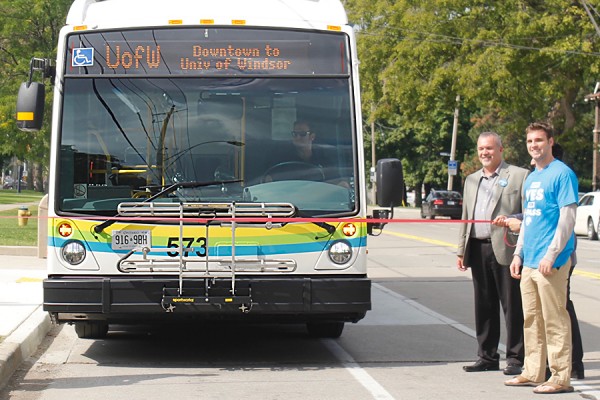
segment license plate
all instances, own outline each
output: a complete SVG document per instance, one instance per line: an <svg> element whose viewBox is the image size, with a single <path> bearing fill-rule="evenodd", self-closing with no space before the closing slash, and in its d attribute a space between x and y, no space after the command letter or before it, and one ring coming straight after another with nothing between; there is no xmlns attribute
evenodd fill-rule
<svg viewBox="0 0 600 400"><path fill-rule="evenodd" d="M146 247L151 247L151 234L150 230L122 230L118 231L112 231L112 243L111 245L113 250L130 250L135 248Z"/></svg>
<svg viewBox="0 0 600 400"><path fill-rule="evenodd" d="M450 205L455 205L455 202L453 201L448 201L447 204Z"/></svg>

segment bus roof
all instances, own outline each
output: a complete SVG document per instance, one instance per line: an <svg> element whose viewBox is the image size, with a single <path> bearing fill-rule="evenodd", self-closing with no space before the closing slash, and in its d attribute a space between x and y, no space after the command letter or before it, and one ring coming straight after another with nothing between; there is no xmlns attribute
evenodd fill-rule
<svg viewBox="0 0 600 400"><path fill-rule="evenodd" d="M340 0L212 0L75 0L67 17L67 25L84 29L99 29L177 25L237 25L315 29L330 29L348 24L347 17Z"/></svg>

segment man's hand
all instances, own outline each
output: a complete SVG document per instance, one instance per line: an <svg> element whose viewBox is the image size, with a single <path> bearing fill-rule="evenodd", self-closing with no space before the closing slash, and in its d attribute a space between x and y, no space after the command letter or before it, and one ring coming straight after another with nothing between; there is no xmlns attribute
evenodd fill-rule
<svg viewBox="0 0 600 400"><path fill-rule="evenodd" d="M457 259L457 267L459 271L465 272L468 268L468 267L463 264L463 257L461 256L460 255Z"/></svg>
<svg viewBox="0 0 600 400"><path fill-rule="evenodd" d="M542 259L538 265L538 269L541 274L545 276L550 276L553 272L553 264L552 262L545 259Z"/></svg>
<svg viewBox="0 0 600 400"><path fill-rule="evenodd" d="M510 268L510 272L511 276L512 277L516 279L521 279L521 273L522 261L520 257L516 256L514 256L509 268Z"/></svg>
<svg viewBox="0 0 600 400"><path fill-rule="evenodd" d="M494 225L502 227L506 227L507 225L506 223L507 217L503 215L500 215L493 219L491 223Z"/></svg>
<svg viewBox="0 0 600 400"><path fill-rule="evenodd" d="M494 225L502 227L507 227L513 232L517 233L520 231L521 223L522 221L518 219L513 217L509 217L502 215L500 215L493 219L491 223Z"/></svg>
<svg viewBox="0 0 600 400"><path fill-rule="evenodd" d="M507 218L505 221L506 225L509 229L511 232L515 232L516 233L520 232L521 226L522 221L516 218Z"/></svg>

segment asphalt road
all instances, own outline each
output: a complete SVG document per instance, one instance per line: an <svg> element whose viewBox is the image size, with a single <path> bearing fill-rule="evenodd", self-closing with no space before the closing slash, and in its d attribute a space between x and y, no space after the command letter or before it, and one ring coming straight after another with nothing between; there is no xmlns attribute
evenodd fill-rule
<svg viewBox="0 0 600 400"><path fill-rule="evenodd" d="M373 308L360 323L347 325L341 338L337 340L309 339L303 326L287 325L250 326L230 325L124 329L110 333L106 340L83 340L77 338L71 326L54 327L37 355L21 368L0 397L18 400L79 398L94 399L155 399L175 396L179 399L455 399L501 399L512 400L536 398L530 388L509 388L502 384L505 377L501 372L465 373L461 367L476 359L470 273L460 273L455 266L455 245L459 226L452 223L415 221L388 225L382 234L369 240L369 273L373 281ZM561 399L600 398L600 261L597 256L600 244L582 239L579 245L579 273L572 278L572 295L581 324L585 350L586 380L573 382L577 392L561 395ZM397 213L396 218L414 218L414 213Z"/></svg>

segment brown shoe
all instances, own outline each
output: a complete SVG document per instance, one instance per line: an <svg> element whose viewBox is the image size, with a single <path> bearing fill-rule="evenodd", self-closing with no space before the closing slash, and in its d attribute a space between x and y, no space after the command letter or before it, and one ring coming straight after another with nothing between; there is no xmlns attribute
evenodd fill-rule
<svg viewBox="0 0 600 400"><path fill-rule="evenodd" d="M547 394L568 393L573 392L574 388L571 386L566 386L551 382L546 382L536 387L533 391L536 394Z"/></svg>

